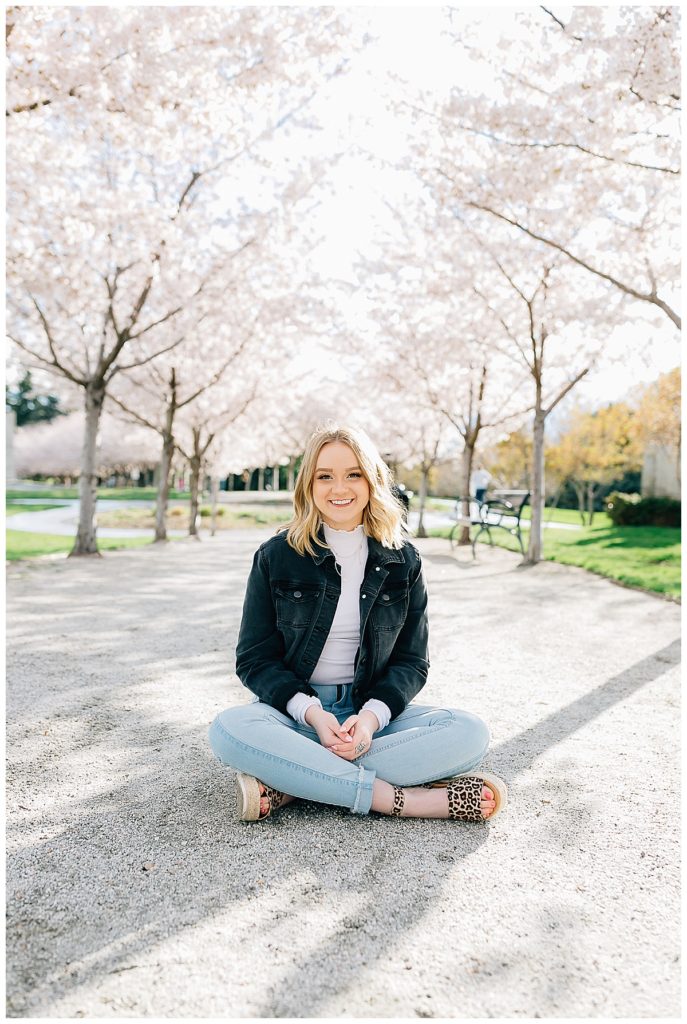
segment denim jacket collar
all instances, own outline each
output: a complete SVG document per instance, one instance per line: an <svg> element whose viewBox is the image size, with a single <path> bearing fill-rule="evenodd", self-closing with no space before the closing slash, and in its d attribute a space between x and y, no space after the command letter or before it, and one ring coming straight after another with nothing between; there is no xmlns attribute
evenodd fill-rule
<svg viewBox="0 0 687 1024"><path fill-rule="evenodd" d="M368 556L373 562L382 565L391 562L404 562L403 556L400 550L386 548L371 536L367 535L368 545ZM319 565L329 556L333 557L333 551L326 544L323 525L321 524L318 531L318 537L322 545L326 545L321 550L317 550L313 557L316 565Z"/></svg>

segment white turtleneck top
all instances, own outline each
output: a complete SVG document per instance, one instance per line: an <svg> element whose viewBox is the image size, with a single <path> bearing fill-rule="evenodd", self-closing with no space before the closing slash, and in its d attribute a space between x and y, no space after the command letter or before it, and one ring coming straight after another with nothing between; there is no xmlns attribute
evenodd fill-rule
<svg viewBox="0 0 687 1024"><path fill-rule="evenodd" d="M309 681L314 688L320 685L351 685L354 677L354 663L360 640L360 611L359 604L360 588L363 581L368 553L367 539L362 524L351 531L336 530L324 524L324 536L334 554L341 577L341 592L330 631L317 664ZM320 699L298 692L286 705L287 712L301 724L305 724L305 711L314 704L322 707ZM384 702L372 699L366 702L362 709L372 711L379 723L379 730L387 725L391 716L390 710Z"/></svg>

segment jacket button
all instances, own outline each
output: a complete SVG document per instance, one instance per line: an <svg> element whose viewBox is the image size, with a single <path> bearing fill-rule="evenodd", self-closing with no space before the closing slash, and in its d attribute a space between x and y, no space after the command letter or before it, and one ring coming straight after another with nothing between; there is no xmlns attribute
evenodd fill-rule
<svg viewBox="0 0 687 1024"><path fill-rule="evenodd" d="M295 591L294 593L294 597L296 598L300 598L302 595L303 594L299 591Z"/></svg>
<svg viewBox="0 0 687 1024"><path fill-rule="evenodd" d="M390 599L388 594L384 594L383 596L383 600L388 601Z"/></svg>
<svg viewBox="0 0 687 1024"><path fill-rule="evenodd" d="M361 596L363 600L364 599L365 599L367 595L363 593Z"/></svg>
<svg viewBox="0 0 687 1024"><path fill-rule="evenodd" d="M375 570L376 571L380 571L380 567L378 565Z"/></svg>

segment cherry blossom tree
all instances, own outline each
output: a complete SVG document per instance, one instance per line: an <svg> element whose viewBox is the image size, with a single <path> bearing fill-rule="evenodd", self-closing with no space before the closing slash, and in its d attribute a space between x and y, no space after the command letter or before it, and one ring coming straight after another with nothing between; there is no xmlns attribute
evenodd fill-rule
<svg viewBox="0 0 687 1024"><path fill-rule="evenodd" d="M14 442L16 469L19 477L50 476L77 478L80 471L84 425L83 412L74 412L49 422L27 425L16 432ZM154 433L140 426L123 424L105 409L100 421L94 458L94 470L97 476L104 477L118 471L125 472L155 465L158 457Z"/></svg>
<svg viewBox="0 0 687 1024"><path fill-rule="evenodd" d="M127 420L143 424L156 432L161 442L158 477L155 541L166 541L166 522L171 470L176 441L176 422L178 414L194 404L198 408L224 406L222 417L232 418L232 410L221 386L231 372L235 382L245 380L247 358L256 354L254 342L259 318L251 311L242 307L245 321L236 316L236 310L222 317L221 323L213 322L218 319L209 314L194 330L183 347L167 354L147 366L122 375L111 390L110 398ZM246 404L243 399L233 406L233 416Z"/></svg>
<svg viewBox="0 0 687 1024"><path fill-rule="evenodd" d="M449 201L454 200L486 221L508 226L511 237L519 236L564 258L563 266L576 267L616 288L627 300L649 305L680 327L674 300L679 271L679 97L680 71L677 7L573 7L566 22L544 7L516 12L497 47L482 48L468 13L450 12L457 51L478 70L488 69L492 84L489 96L455 89L444 104L411 103L419 122L429 119L442 140L427 160L423 158L424 172Z"/></svg>
<svg viewBox="0 0 687 1024"><path fill-rule="evenodd" d="M489 246L484 244L485 254L498 270L501 282L507 284L507 291L496 291L496 299L483 295L485 310L503 330L500 349L529 374L533 393L533 456L531 492L532 513L527 561L534 564L541 559L545 477L544 451L546 421L553 411L592 369L614 324L611 311L602 305L593 288L587 290L586 297L571 271L562 272L555 259L537 266L533 259L525 263L516 245L502 255L493 239Z"/></svg>
<svg viewBox="0 0 687 1024"><path fill-rule="evenodd" d="M595 275L542 240L518 232L502 218L486 218L473 199L489 189L512 209L530 211L535 218L546 216L559 227L567 225L571 235L583 230L593 243L595 229L609 231L598 210L584 219L584 201L576 191L576 175L572 174L554 209L548 204L550 193L545 166L535 168L522 153L517 159L506 149L502 151L491 137L488 101L456 89L448 101L430 107L410 102L412 145L407 165L425 185L425 202L445 211L445 218L435 217L431 254L426 263L440 267L440 280L446 283L444 306L453 288L467 307L476 296L483 305L474 317L492 359L505 358L515 369L518 391L523 372L529 377L531 391L520 412L529 406L533 413L532 521L527 561L540 560L544 493L544 440L546 419L575 386L589 373L610 333L628 314L628 294L602 275ZM492 119L498 119L504 99L496 97ZM415 256L417 239L413 234L406 249ZM394 297L407 295L407 283L394 290ZM484 113L485 132L479 131L477 113ZM474 114L474 131L468 131L464 120ZM448 226L451 217L461 226L459 235ZM622 250L630 259L637 249L629 246Z"/></svg>
<svg viewBox="0 0 687 1024"><path fill-rule="evenodd" d="M226 198L231 176L250 159L260 188L269 188L269 158L259 147L306 106L319 84L342 70L342 21L331 9L185 8L13 8L9 18L8 145L8 197L9 219L8 271L10 335L29 367L42 366L82 393L86 415L80 488L81 508L74 554L96 553L94 444L106 395L116 375L142 367L179 346L203 318L202 292L224 269L216 251L233 252L250 243L237 179L231 203ZM290 187L284 168L271 182L273 195Z"/></svg>
<svg viewBox="0 0 687 1024"><path fill-rule="evenodd" d="M419 439L423 477L421 503L431 467L442 460L446 438L438 426L441 419L454 433L454 444L460 453L461 473L459 493L467 497L476 447L498 427L522 417L528 405L524 393L525 374L521 367L514 373L512 364L500 349L501 326L484 316L482 288L489 289L482 250L454 216L426 201L397 210L393 235L381 236L383 251L378 260L361 263L360 270L372 292L371 316L378 330L377 373L399 393L407 396L408 414L404 419L410 422L422 411L423 428ZM469 544L469 531L466 526L460 541Z"/></svg>

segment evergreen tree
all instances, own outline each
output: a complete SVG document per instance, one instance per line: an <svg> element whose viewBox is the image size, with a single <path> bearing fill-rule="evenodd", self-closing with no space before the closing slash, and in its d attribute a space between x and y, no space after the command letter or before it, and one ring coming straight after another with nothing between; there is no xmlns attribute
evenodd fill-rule
<svg viewBox="0 0 687 1024"><path fill-rule="evenodd" d="M50 421L61 415L65 415L65 411L59 408L59 397L52 395L44 395L36 394L32 382L31 373L27 370L21 381L14 388L6 387L6 406L15 411L17 420L17 426L22 426L28 423Z"/></svg>

